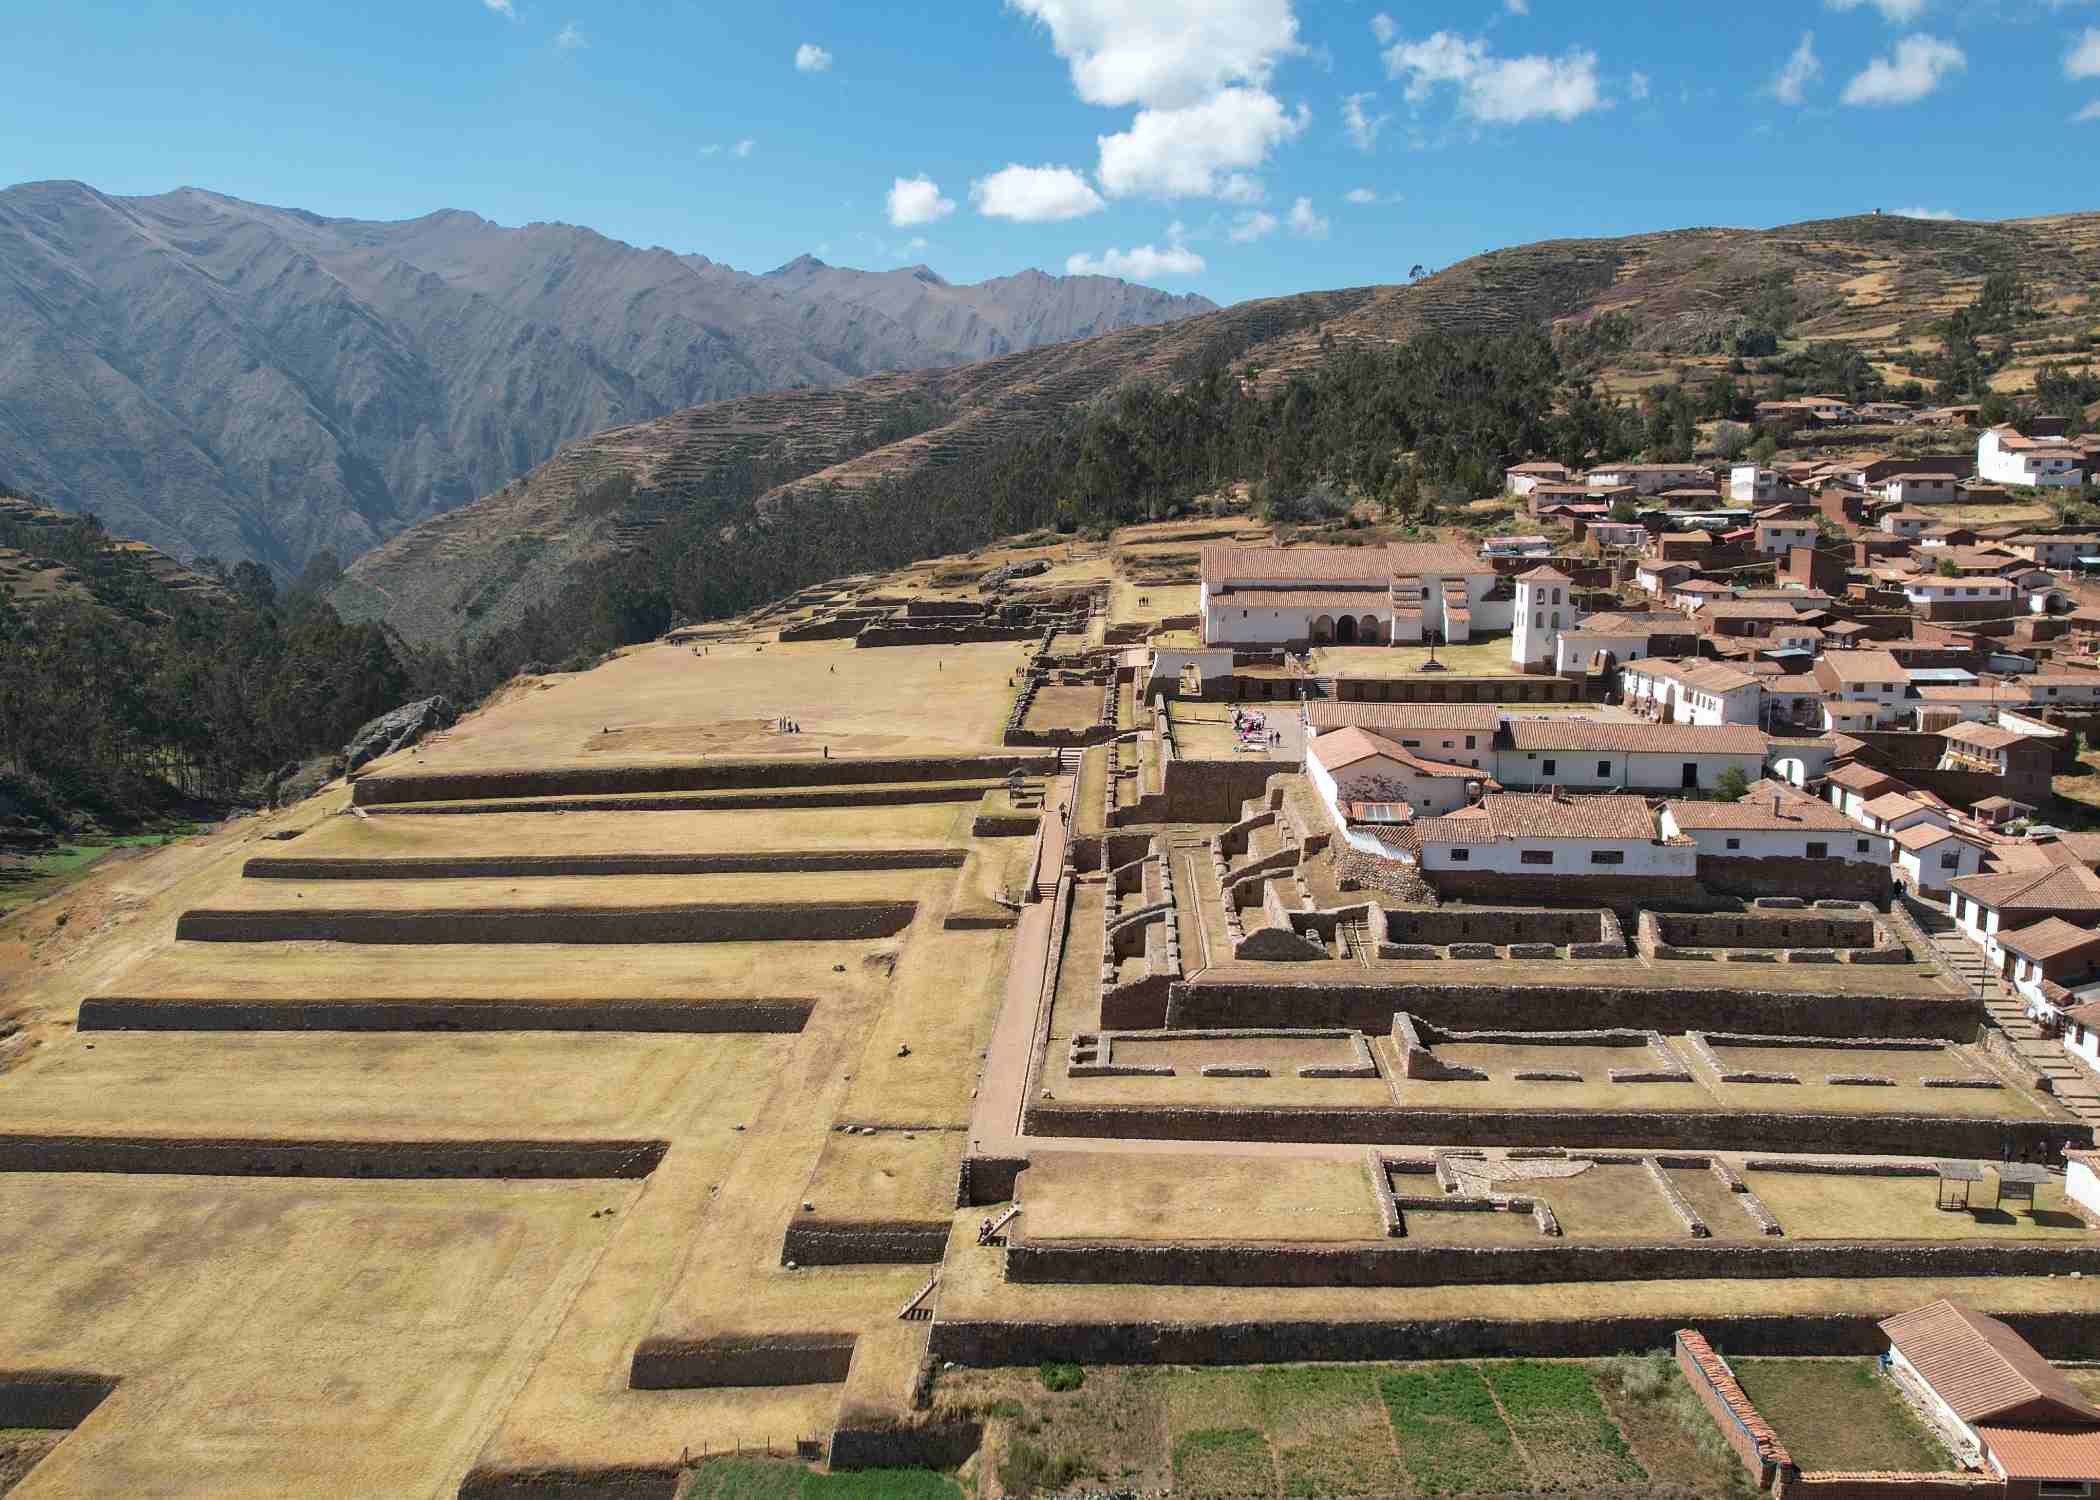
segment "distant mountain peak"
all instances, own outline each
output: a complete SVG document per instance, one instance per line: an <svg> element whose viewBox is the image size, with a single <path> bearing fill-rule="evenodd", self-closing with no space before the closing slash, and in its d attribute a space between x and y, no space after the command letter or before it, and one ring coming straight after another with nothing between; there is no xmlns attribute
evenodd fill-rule
<svg viewBox="0 0 2100 1500"><path fill-rule="evenodd" d="M778 267L763 274L767 277L783 277L795 275L805 275L830 269L826 262L812 255L805 253Z"/></svg>
<svg viewBox="0 0 2100 1500"><path fill-rule="evenodd" d="M914 279L925 284L944 287L950 284L936 272L924 264L920 264L905 268Z"/></svg>

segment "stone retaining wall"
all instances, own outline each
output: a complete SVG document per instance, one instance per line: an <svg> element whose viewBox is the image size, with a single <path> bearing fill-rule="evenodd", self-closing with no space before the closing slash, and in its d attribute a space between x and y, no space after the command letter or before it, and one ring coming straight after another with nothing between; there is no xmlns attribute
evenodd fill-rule
<svg viewBox="0 0 2100 1500"><path fill-rule="evenodd" d="M579 796L436 803L411 802L371 807L368 815L438 816L515 813L736 811L917 805L980 801L986 792L1003 783L979 781L944 785L877 785L770 793L716 793Z"/></svg>
<svg viewBox="0 0 2100 1500"><path fill-rule="evenodd" d="M425 801L469 801L502 798L589 796L1000 779L1016 768L1026 775L1050 775L1058 770L1055 756L994 754L983 756L896 758L777 758L686 762L681 764L466 771L401 771L372 774L355 780L353 800L359 807Z"/></svg>
<svg viewBox="0 0 2100 1500"><path fill-rule="evenodd" d="M1702 852L1698 861L1699 880L1712 892L1754 898L1775 891L1799 891L1808 896L1863 901L1886 907L1894 885L1890 866L1846 859L1793 857L1742 858ZM1847 836L1833 832L1833 843Z"/></svg>
<svg viewBox="0 0 2100 1500"><path fill-rule="evenodd" d="M770 903L689 903L642 907L437 908L402 910L309 907L262 911L194 909L181 914L175 934L179 940L217 942L318 941L394 945L505 943L627 944L750 941L850 941L892 936L908 927L917 910L916 901L856 901L801 905Z"/></svg>
<svg viewBox="0 0 2100 1500"><path fill-rule="evenodd" d="M1481 1146L1527 1146L1546 1141L1572 1148L1648 1147L1682 1151L1740 1150L1927 1154L1990 1159L2031 1154L2059 1156L2065 1144L2082 1148L2093 1136L2091 1125L2058 1120L1689 1110L1668 1112L1544 1110L1533 1107L1475 1110L1400 1107L1264 1107L1144 1105L1082 1105L1037 1099L1026 1110L1026 1133L1048 1137L1307 1142L1386 1146L1423 1145L1460 1140Z"/></svg>
<svg viewBox="0 0 2100 1500"><path fill-rule="evenodd" d="M1150 1320L1087 1322L936 1320L930 1349L937 1357L971 1367L1001 1367L1055 1360L1087 1364L1239 1365L1302 1362L1378 1362L1516 1357L1593 1358L1669 1347L1684 1320L1681 1316L1509 1319L1353 1318L1193 1322ZM1877 1322L1896 1308L1857 1314L1701 1316L1702 1329L1738 1356L1877 1355L1888 1348ZM1986 1304L2047 1357L2058 1360L2100 1358L2100 1312L2002 1313Z"/></svg>
<svg viewBox="0 0 2100 1500"><path fill-rule="evenodd" d="M378 858L314 858L259 856L244 862L243 878L296 880L379 879L537 878L541 877L803 873L961 868L968 852L959 848L923 848L673 854L600 854Z"/></svg>
<svg viewBox="0 0 2100 1500"><path fill-rule="evenodd" d="M1296 1244L1032 1242L1016 1237L1007 1249L1006 1278L1015 1283L1265 1286L1281 1287L1478 1285L1600 1281L2029 1276L2100 1273L2100 1247L1941 1242L1817 1243L1789 1241L1721 1242L1710 1240L1585 1245L1547 1238L1533 1245Z"/></svg>
<svg viewBox="0 0 2100 1500"><path fill-rule="evenodd" d="M791 1222L783 1240L782 1259L800 1265L937 1264L943 1261L951 1226L947 1221L827 1221L799 1218Z"/></svg>
<svg viewBox="0 0 2100 1500"><path fill-rule="evenodd" d="M1615 914L1606 907L1595 910L1568 910L1527 907L1448 906L1444 907L1385 907L1387 941L1396 944L1446 946L1456 943L1484 942L1497 945L1543 943L1557 945L1611 945L1617 950L1608 956L1625 956L1624 934Z"/></svg>
<svg viewBox="0 0 2100 1500"><path fill-rule="evenodd" d="M1984 1015L1978 1002L1966 995L1908 996L1790 994L1729 987L1595 987L1579 984L1528 986L1432 983L1413 979L1406 987L1406 1007L1418 1018L1453 1028L1539 1029L1575 1016L1598 1027L1850 1036L1873 1033L1896 1037L1974 1038ZM1390 1028L1397 990L1391 983L1353 983L1325 976L1342 965L1322 966L1321 976L1256 985L1187 979L1171 987L1165 1024L1180 1028L1350 1026L1374 1035Z"/></svg>
<svg viewBox="0 0 2100 1500"><path fill-rule="evenodd" d="M652 1337L642 1341L632 1358L629 1386L636 1390L801 1385L842 1383L846 1378L857 1336L851 1333L814 1332L687 1339Z"/></svg>
<svg viewBox="0 0 2100 1500"><path fill-rule="evenodd" d="M0 1370L0 1428L68 1429L78 1426L117 1388L117 1380L88 1372L61 1370Z"/></svg>
<svg viewBox="0 0 2100 1500"><path fill-rule="evenodd" d="M289 1140L155 1136L59 1136L11 1132L0 1135L0 1172L43 1172L403 1179L510 1178L514 1179L641 1178L651 1174L667 1149L667 1142L647 1140Z"/></svg>
<svg viewBox="0 0 2100 1500"><path fill-rule="evenodd" d="M1549 906L1575 901L1586 907L1600 903L1623 911L1654 905L1696 905L1713 899L1696 877L1598 875L1585 870L1578 878L1484 871L1437 870L1423 872L1443 901L1461 900L1492 905Z"/></svg>
<svg viewBox="0 0 2100 1500"><path fill-rule="evenodd" d="M683 1469L676 1464L536 1469L503 1469L475 1467L465 1478L457 1492L459 1500L673 1500L683 1480Z"/></svg>
<svg viewBox="0 0 2100 1500"><path fill-rule="evenodd" d="M712 1000L703 999L530 1001L441 999L168 999L96 996L81 1001L78 1030L201 1031L594 1031L692 1033L791 1033L802 1031L816 1002L807 998Z"/></svg>

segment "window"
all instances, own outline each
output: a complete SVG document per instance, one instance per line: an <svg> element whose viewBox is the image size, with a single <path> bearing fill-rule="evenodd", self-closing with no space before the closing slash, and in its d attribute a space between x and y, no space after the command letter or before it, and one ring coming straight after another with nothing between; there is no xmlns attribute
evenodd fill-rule
<svg viewBox="0 0 2100 1500"><path fill-rule="evenodd" d="M1454 847L1448 851L1448 856L1451 862L1458 863L1468 862L1470 858L1470 851L1462 847Z"/></svg>
<svg viewBox="0 0 2100 1500"><path fill-rule="evenodd" d="M1542 762L1542 774L1549 776L1556 774L1557 768L1557 759L1548 759Z"/></svg>
<svg viewBox="0 0 2100 1500"><path fill-rule="evenodd" d="M1739 850L1741 846L1741 842L1740 838L1734 837L1728 837L1725 842L1726 849L1732 851Z"/></svg>
<svg viewBox="0 0 2100 1500"><path fill-rule="evenodd" d="M1597 850L1590 853L1590 861L1591 865L1618 865L1624 862L1624 851L1616 850Z"/></svg>
<svg viewBox="0 0 2100 1500"><path fill-rule="evenodd" d="M1465 737L1465 748L1471 750L1476 748L1476 736L1469 735Z"/></svg>
<svg viewBox="0 0 2100 1500"><path fill-rule="evenodd" d="M1527 850L1520 851L1520 863L1529 866L1551 866L1554 862L1553 852L1549 850Z"/></svg>
<svg viewBox="0 0 2100 1500"><path fill-rule="evenodd" d="M1534 628L1543 628L1544 624L1544 617L1543 612L1536 612L1534 616Z"/></svg>
<svg viewBox="0 0 2100 1500"><path fill-rule="evenodd" d="M1611 762L1607 760L1599 760L1597 764L1597 775L1602 778L1609 778L1611 774Z"/></svg>
<svg viewBox="0 0 2100 1500"><path fill-rule="evenodd" d="M1807 858L1823 858L1828 856L1828 845L1824 842L1811 842L1806 845Z"/></svg>
<svg viewBox="0 0 2100 1500"><path fill-rule="evenodd" d="M1864 838L1856 840L1856 852L1863 854L1869 852L1869 840Z"/></svg>
<svg viewBox="0 0 2100 1500"><path fill-rule="evenodd" d="M1561 621L1560 613L1556 610L1552 615L1551 620L1551 624L1555 629L1559 628Z"/></svg>

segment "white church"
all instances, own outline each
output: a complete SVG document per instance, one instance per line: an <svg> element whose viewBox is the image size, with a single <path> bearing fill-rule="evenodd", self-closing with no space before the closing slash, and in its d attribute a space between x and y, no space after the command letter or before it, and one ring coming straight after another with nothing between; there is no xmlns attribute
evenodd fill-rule
<svg viewBox="0 0 2100 1500"><path fill-rule="evenodd" d="M1458 643L1510 629L1518 611L1517 596L1490 563L1469 547L1454 543L1392 543L1382 547L1261 548L1218 545L1202 549L1200 610L1206 646L1398 645L1428 642Z"/></svg>

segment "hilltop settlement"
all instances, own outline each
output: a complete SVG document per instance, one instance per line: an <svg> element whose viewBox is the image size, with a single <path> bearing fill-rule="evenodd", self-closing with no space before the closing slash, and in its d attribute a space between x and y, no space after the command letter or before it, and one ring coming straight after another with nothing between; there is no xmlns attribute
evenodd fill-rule
<svg viewBox="0 0 2100 1500"><path fill-rule="evenodd" d="M2090 1495L2100 1478L2100 1298L2100 821L2085 752L2100 732L2100 540L2051 509L2100 454L2047 422L1979 430L1958 410L1906 415L1903 454L1791 465L1512 465L1489 525L1291 532L1225 495L1199 514L1086 537L1051 533L820 586L563 671L531 670L456 723L434 717L316 793L91 878L18 918L35 947L0 1054L0 1245L20 1292L0 1332L0 1403L34 1463L13 1494L606 1496L793 1493L797 1463L917 1471L882 1493L1432 1494ZM1819 398L1785 417L1840 427L1861 414Z"/></svg>

